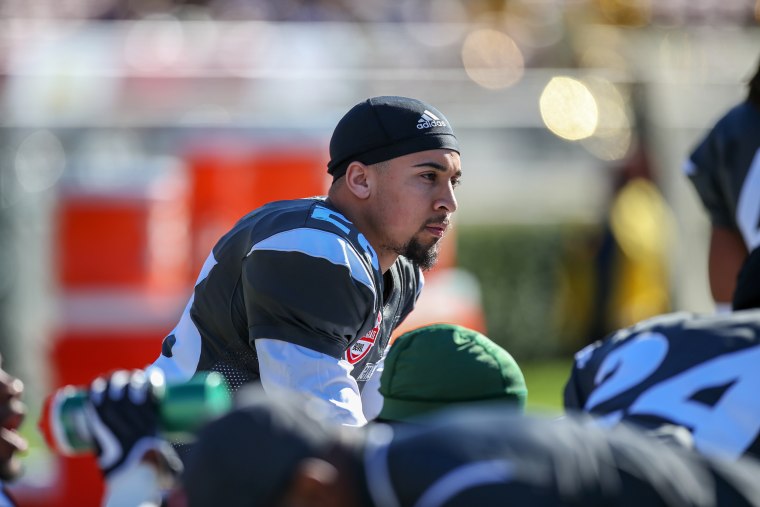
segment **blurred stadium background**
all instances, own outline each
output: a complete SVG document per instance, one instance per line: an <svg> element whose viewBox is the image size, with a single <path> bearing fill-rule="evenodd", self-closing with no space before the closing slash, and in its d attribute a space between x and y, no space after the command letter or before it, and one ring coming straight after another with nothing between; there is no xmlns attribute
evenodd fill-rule
<svg viewBox="0 0 760 507"><path fill-rule="evenodd" d="M760 3L755 0L272 0L2 0L0 7L0 348L6 368L26 381L31 415L24 430L33 439L40 400L57 385L84 382L113 367L139 367L154 358L185 303L198 267L215 240L238 216L269 199L322 193L329 183L325 174L327 142L335 123L349 107L368 96L397 94L423 98L443 110L461 138L464 176L455 231L446 242L442 265L429 275L429 288L407 327L447 319L481 329L510 351L525 369L533 410L556 410L572 352L613 329L670 310L713 311L706 274L708 220L679 167L691 148L727 107L740 100L760 57ZM62 465L37 446L30 452L26 484L36 488L61 483Z"/></svg>

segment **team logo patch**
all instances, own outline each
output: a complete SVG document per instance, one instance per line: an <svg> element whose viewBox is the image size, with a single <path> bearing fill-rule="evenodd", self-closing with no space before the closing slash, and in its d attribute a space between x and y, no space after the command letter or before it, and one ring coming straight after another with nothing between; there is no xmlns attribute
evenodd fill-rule
<svg viewBox="0 0 760 507"><path fill-rule="evenodd" d="M376 321L375 326L362 337L350 346L345 352L346 359L351 365L355 364L361 360L367 355L374 345L377 338L382 320L382 314L379 310Z"/></svg>

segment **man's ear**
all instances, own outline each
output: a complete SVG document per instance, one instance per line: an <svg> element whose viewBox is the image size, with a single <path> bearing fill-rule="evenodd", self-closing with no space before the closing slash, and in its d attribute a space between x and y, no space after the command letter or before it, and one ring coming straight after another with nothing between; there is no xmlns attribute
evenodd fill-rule
<svg viewBox="0 0 760 507"><path fill-rule="evenodd" d="M351 193L360 199L365 199L369 197L371 192L371 175L368 166L358 161L352 161L348 167L345 176L345 183Z"/></svg>
<svg viewBox="0 0 760 507"><path fill-rule="evenodd" d="M339 473L336 467L324 460L316 458L307 458L300 463L295 472L286 495L287 505L300 506L309 506L316 505L328 507L337 503L341 493L337 489L339 485Z"/></svg>

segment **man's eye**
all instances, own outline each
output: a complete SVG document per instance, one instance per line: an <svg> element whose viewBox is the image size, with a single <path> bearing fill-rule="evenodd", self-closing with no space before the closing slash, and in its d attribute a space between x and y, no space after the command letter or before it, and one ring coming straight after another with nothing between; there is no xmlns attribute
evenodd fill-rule
<svg viewBox="0 0 760 507"><path fill-rule="evenodd" d="M424 173L422 176L422 177L431 181L435 181L437 175L434 173Z"/></svg>
<svg viewBox="0 0 760 507"><path fill-rule="evenodd" d="M461 179L457 179L459 178L455 179L451 179L452 187L456 188L456 187L460 186L461 182Z"/></svg>

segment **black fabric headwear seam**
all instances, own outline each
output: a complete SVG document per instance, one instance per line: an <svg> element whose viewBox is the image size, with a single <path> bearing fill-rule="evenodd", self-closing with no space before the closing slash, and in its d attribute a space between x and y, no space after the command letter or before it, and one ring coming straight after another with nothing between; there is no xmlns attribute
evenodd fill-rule
<svg viewBox="0 0 760 507"><path fill-rule="evenodd" d="M370 98L365 101L371 112L385 139L383 143L380 147L371 147L349 155L343 158L339 163L335 164L332 173L334 180L336 180L344 175L347 171L348 167L352 162L357 161L364 162L360 160L361 156L366 153L376 149L386 147L394 143L393 139L385 127L375 106ZM341 168L345 166L341 171L337 171L338 168Z"/></svg>
<svg viewBox="0 0 760 507"><path fill-rule="evenodd" d="M393 141L393 137L389 133L385 127L377 111L375 105L371 101L371 99L367 99L370 106L372 113L381 129L385 137L385 145Z"/></svg>

